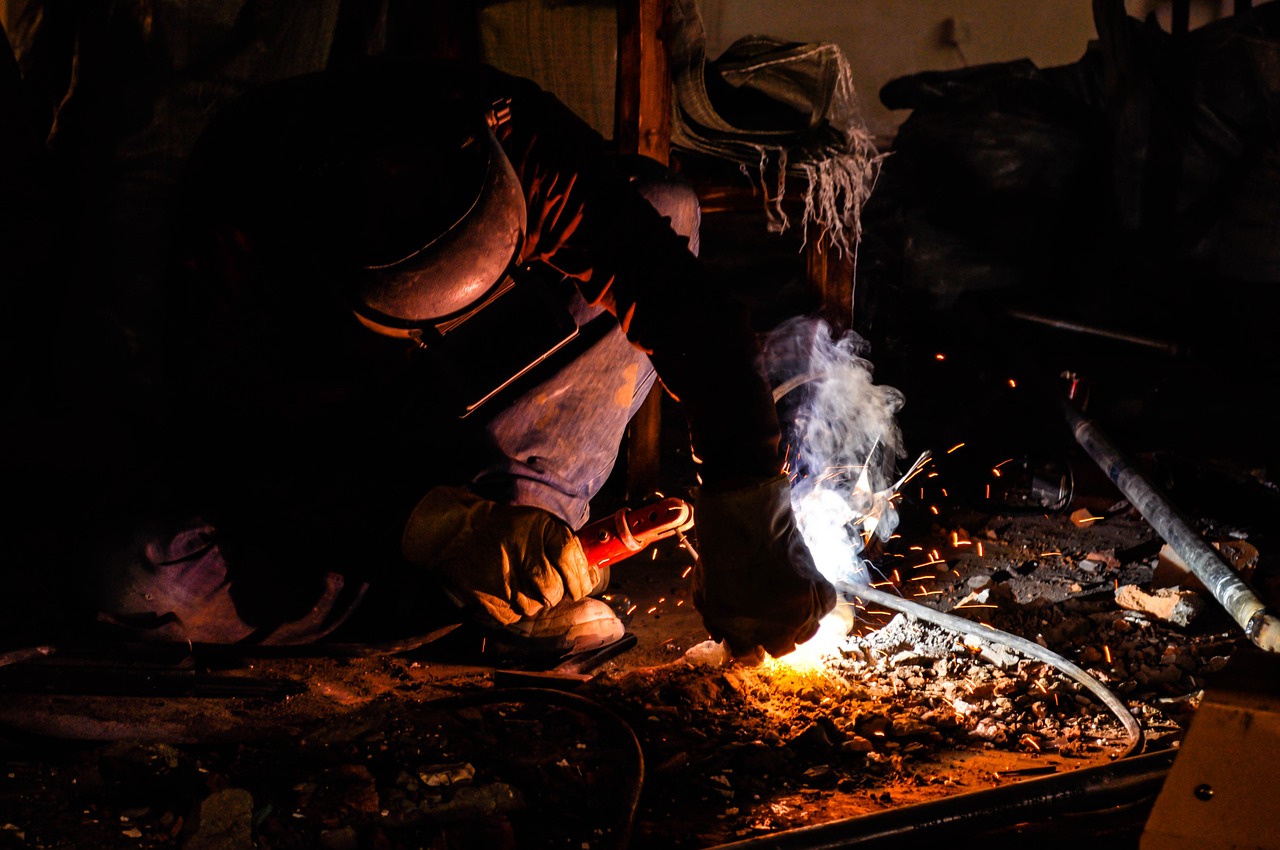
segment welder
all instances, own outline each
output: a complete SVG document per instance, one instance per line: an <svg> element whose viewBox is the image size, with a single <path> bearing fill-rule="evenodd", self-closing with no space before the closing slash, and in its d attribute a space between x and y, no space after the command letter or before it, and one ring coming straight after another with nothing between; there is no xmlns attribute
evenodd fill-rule
<svg viewBox="0 0 1280 850"><path fill-rule="evenodd" d="M656 381L681 404L697 461L695 601L708 633L744 662L785 654L812 635L836 601L796 529L779 447L779 424L749 316L741 303L714 283L697 256L698 201L690 188L651 161L616 158L601 135L540 87L487 66L426 65L378 58L255 87L216 111L190 157L179 196L167 346L169 521L140 533L105 576L106 617L187 640L307 642L370 623L407 630L432 587L473 621L516 642L563 652L609 643L625 631L614 610L600 598L610 575L588 564L576 534L613 469L628 423Z"/></svg>

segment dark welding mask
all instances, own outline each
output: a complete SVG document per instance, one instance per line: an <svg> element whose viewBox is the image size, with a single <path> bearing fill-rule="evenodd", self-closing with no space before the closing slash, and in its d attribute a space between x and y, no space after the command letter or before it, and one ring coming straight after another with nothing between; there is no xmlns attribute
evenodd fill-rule
<svg viewBox="0 0 1280 850"><path fill-rule="evenodd" d="M502 119L493 110L481 118L453 114L427 138L412 136L377 140L343 176L353 182L342 194L352 202L346 236L351 252L351 300L358 317L374 330L392 335L405 335L449 321L488 299L519 255L525 231L526 215L522 189L512 166L494 137L491 126Z"/></svg>
<svg viewBox="0 0 1280 850"><path fill-rule="evenodd" d="M360 192L370 195L358 223L362 260L351 272L352 307L362 324L381 334L412 339L422 348L421 357L450 389L464 417L548 357L576 335L577 326L565 305L567 293L562 276L539 264L518 264L526 223L523 192L514 169L494 137L493 128L504 119L500 105L475 122L456 115L455 131L444 136L449 148L427 159L421 145L410 138L384 144L361 163Z"/></svg>
<svg viewBox="0 0 1280 850"><path fill-rule="evenodd" d="M360 323L379 334L415 340L433 371L454 390L464 416L572 339L578 330L566 306L570 290L564 278L541 266L519 264L526 223L524 195L519 179L494 134L508 115L505 102L481 107L462 98L423 98L419 92L374 75L361 86L337 89L348 100L346 120L359 120L358 129L336 126L317 168L318 207L325 222L319 250ZM334 114L335 101L329 98L325 106Z"/></svg>

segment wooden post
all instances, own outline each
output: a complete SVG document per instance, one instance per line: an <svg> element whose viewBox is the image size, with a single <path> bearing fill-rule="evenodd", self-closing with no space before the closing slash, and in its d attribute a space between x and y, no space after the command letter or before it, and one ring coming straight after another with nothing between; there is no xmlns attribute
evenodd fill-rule
<svg viewBox="0 0 1280 850"><path fill-rule="evenodd" d="M667 165L670 154L671 102L672 95L666 47L663 41L666 0L617 0L618 39L615 120L615 142L620 153L639 153ZM651 495L659 486L662 389L656 385L630 423L627 437L626 500L641 500Z"/></svg>
<svg viewBox="0 0 1280 850"><path fill-rule="evenodd" d="M806 279L810 289L820 297L821 313L836 334L852 328L854 317L854 268L852 248L843 252L826 238L826 234L821 232L805 247Z"/></svg>

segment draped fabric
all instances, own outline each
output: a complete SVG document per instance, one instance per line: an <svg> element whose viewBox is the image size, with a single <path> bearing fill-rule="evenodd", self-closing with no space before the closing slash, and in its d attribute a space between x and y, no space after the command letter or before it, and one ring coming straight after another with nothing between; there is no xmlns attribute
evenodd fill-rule
<svg viewBox="0 0 1280 850"><path fill-rule="evenodd" d="M803 187L802 229L808 243L811 226L825 243L843 252L855 249L861 235L861 209L872 191L883 155L877 149L860 116L847 58L836 43L795 43L760 34L741 37L713 61L706 57L706 36L696 0L670 0L671 32L668 41L674 89L673 146L737 162L745 174L754 168L770 193L770 228L779 232L792 225L783 208L788 178L799 178Z"/></svg>

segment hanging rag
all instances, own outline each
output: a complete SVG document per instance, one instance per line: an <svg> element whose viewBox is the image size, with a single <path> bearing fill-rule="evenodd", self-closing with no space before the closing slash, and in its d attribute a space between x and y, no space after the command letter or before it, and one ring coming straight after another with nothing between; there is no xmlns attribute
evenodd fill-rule
<svg viewBox="0 0 1280 850"><path fill-rule="evenodd" d="M774 191L767 206L770 231L781 232L791 225L782 205L788 176L804 180L802 228L806 245L813 225L823 243L843 253L855 250L861 236L861 211L873 188L884 155L877 150L858 110L849 64L840 47L833 43L800 43L755 34L738 39L714 61L706 60L705 31L696 0L670 0L668 46L674 90L672 145L738 163L740 170L750 178L749 166L755 166L762 186L772 181Z"/></svg>

